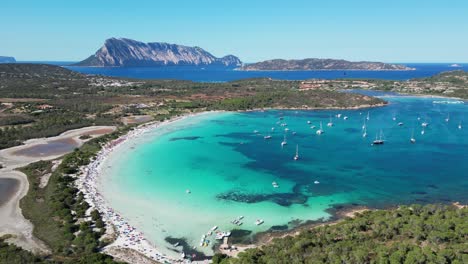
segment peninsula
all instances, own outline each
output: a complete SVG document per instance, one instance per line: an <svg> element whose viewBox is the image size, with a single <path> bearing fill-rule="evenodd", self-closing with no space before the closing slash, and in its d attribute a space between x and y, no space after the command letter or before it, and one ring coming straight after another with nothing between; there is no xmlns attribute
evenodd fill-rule
<svg viewBox="0 0 468 264"><path fill-rule="evenodd" d="M111 38L106 40L104 44L95 54L84 60L74 65L75 66L110 67L140 67L163 66L173 66L177 65L186 66L198 66L215 65L229 67L237 67L242 65L240 59L232 55L228 55L221 58L216 57L210 53L199 47L192 47L174 44L159 42L147 43L125 38Z"/></svg>
<svg viewBox="0 0 468 264"><path fill-rule="evenodd" d="M286 60L280 59L268 60L251 64L245 65L239 68L239 70L250 71L298 71L321 70L356 70L379 71L391 71L393 70L402 71L415 70L404 65L396 64L391 64L380 62L374 62L364 61L354 62L336 59L330 59L308 58L309 59L295 60Z"/></svg>

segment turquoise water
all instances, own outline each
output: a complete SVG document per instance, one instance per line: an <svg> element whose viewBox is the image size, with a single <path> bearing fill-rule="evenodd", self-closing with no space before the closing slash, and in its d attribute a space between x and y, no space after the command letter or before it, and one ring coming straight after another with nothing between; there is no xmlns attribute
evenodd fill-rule
<svg viewBox="0 0 468 264"><path fill-rule="evenodd" d="M148 132L119 146L105 163L102 181L102 191L108 202L166 253L175 254L171 245L164 241L166 237L183 238L197 250L211 255L211 247L199 247L200 237L215 225L224 231L238 228L255 232L276 228L290 228L305 220L330 219L334 208L356 204L374 207L384 207L399 204L460 201L468 203L468 119L465 127L458 128L459 121L464 122L468 112L467 104L446 104L432 102L448 100L394 96L386 99L391 103L384 107L372 109L329 111L273 111L237 113L210 113L184 119ZM370 146L381 130L386 141L384 145ZM367 122L367 138L362 137L362 127L368 112L371 119ZM238 227L229 222L240 215L244 216L243 225ZM325 133L317 136L311 125L319 126L322 121ZM297 144L299 148L300 160L293 160ZM430 123L422 136L422 122ZM280 147L286 132L288 145ZM287 123L288 133L277 123ZM258 226L254 223L257 218L266 222ZM409 142L414 129L415 145ZM266 141L263 136L271 133L272 139ZM273 188L272 181L278 182L279 188ZM334 127L326 127L331 118ZM339 113L343 114L341 118L334 117ZM450 121L444 121L449 114Z"/></svg>

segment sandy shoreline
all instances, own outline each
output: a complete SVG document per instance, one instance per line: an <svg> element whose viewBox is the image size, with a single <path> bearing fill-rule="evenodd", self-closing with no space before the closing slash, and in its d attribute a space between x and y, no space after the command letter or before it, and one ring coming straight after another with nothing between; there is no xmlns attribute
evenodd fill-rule
<svg viewBox="0 0 468 264"><path fill-rule="evenodd" d="M112 131L116 129L115 127L103 126L92 126L68 131L54 137L46 138L33 139L25 141L23 145L18 146L6 149L0 150L0 163L5 167L0 170L0 178L5 179L14 179L19 181L18 191L10 197L10 199L0 206L0 218L1 222L0 229L0 236L10 234L13 236L6 241L15 244L27 250L37 253L47 253L50 251L43 242L37 239L32 235L33 225L29 220L25 219L19 206L20 200L27 194L29 187L27 176L16 169L41 160L48 160L57 159L68 152L55 153L54 155L35 156L25 156L15 154L16 152L40 145L45 145L55 140L72 139L76 142L77 146L81 146L86 140L79 139L80 135L90 134L98 137L101 133L93 134L95 131L100 130Z"/></svg>
<svg viewBox="0 0 468 264"><path fill-rule="evenodd" d="M138 137L144 133L153 129L158 128L189 117L218 113L222 111L208 111L204 112L187 114L173 118L169 120L161 122L157 121L143 124L126 134L113 141L107 143L98 154L93 162L81 170L82 175L76 179L77 188L85 194L85 198L92 208L96 209L102 214L102 218L106 225L107 229L114 231L115 241L104 248L104 252L114 257L118 260L130 262L135 262L135 257L139 258L138 263L145 263L152 260L160 262L167 262L172 263L185 261L182 257L178 258L169 257L159 251L157 246L145 239L144 234L128 223L120 214L110 207L105 199L99 190L99 184L100 170L103 163L109 154L113 152L115 148L128 140Z"/></svg>

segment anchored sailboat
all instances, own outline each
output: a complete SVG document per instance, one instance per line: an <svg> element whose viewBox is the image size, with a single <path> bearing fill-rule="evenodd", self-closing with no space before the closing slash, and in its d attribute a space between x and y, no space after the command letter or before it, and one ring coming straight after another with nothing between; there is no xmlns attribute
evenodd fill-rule
<svg viewBox="0 0 468 264"><path fill-rule="evenodd" d="M376 137L372 144L373 145L383 145L385 141L384 141L383 137L383 133L382 130L381 130L379 135L376 135Z"/></svg>
<svg viewBox="0 0 468 264"><path fill-rule="evenodd" d="M332 118L330 115L330 119L328 123L327 124L328 127L332 127L333 125Z"/></svg>
<svg viewBox="0 0 468 264"><path fill-rule="evenodd" d="M296 153L294 157L294 160L298 160L299 158L298 149L298 145L296 145Z"/></svg>
<svg viewBox="0 0 468 264"><path fill-rule="evenodd" d="M315 134L320 135L324 133L322 125L322 122L320 122L320 129L315 132L317 133Z"/></svg>
<svg viewBox="0 0 468 264"><path fill-rule="evenodd" d="M412 129L412 132L410 140L411 143L415 143L416 141L414 137L414 129Z"/></svg>
<svg viewBox="0 0 468 264"><path fill-rule="evenodd" d="M286 135L287 134L284 134L284 138L282 142L281 143L281 147L282 147L287 144Z"/></svg>

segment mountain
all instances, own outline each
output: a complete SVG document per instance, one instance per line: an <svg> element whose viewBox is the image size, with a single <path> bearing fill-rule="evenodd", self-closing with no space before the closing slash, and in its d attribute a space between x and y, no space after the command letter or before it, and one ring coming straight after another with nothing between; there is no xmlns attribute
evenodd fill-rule
<svg viewBox="0 0 468 264"><path fill-rule="evenodd" d="M398 70L414 70L414 68L410 68L404 65L396 64L391 64L379 62L366 62L368 61L353 62L344 60L309 58L310 59L296 60L289 60L277 59L254 63L239 68L239 70L252 71L281 71L326 70L371 70L375 71Z"/></svg>
<svg viewBox="0 0 468 264"><path fill-rule="evenodd" d="M14 57L2 56L0 56L0 63L15 63L16 61Z"/></svg>
<svg viewBox="0 0 468 264"><path fill-rule="evenodd" d="M230 55L220 58L216 57L199 47L192 47L174 44L157 42L151 43L145 43L134 40L123 38L111 38L106 40L104 45L93 55L86 59L74 65L75 66L117 67L136 66L162 66L185 65L201 66L206 65L220 65L228 67L237 67L243 64L236 56Z"/></svg>

